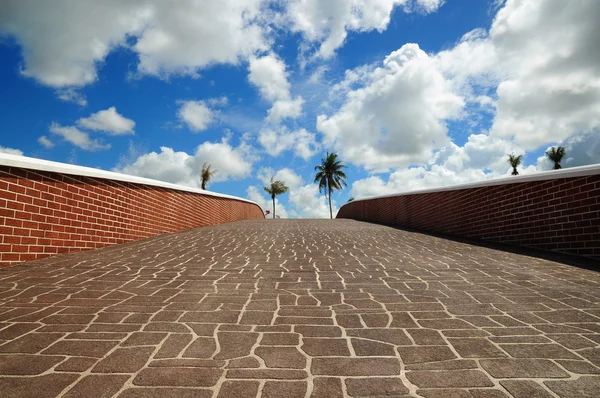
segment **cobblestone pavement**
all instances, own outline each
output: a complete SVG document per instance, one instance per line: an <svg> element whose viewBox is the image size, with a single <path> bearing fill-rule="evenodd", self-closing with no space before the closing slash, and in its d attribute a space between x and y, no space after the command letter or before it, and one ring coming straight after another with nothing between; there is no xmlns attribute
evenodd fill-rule
<svg viewBox="0 0 600 398"><path fill-rule="evenodd" d="M600 397L600 273L540 259L350 220L262 220L228 224L163 236L96 251L62 256L0 269L0 397L236 397L342 397L369 396L474 397Z"/></svg>

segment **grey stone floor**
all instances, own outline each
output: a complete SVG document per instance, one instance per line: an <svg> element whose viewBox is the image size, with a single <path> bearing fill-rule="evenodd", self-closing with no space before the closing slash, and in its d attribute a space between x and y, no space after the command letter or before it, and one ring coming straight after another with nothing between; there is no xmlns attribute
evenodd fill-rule
<svg viewBox="0 0 600 398"><path fill-rule="evenodd" d="M167 235L100 250L57 257L0 269L0 397L286 397L411 396L432 397L600 397L600 273L555 262L376 225L347 220L262 220L241 222Z"/></svg>

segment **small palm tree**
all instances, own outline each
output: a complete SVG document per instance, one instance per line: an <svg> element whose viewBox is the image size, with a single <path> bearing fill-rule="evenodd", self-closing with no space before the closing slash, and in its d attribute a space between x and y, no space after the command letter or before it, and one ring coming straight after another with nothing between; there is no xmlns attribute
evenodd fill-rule
<svg viewBox="0 0 600 398"><path fill-rule="evenodd" d="M521 163L522 161L523 155L520 155L516 156L513 154L509 154L508 157L508 162L511 166L513 168L512 175L519 175L517 168Z"/></svg>
<svg viewBox="0 0 600 398"><path fill-rule="evenodd" d="M331 195L334 189L340 190L347 185L345 181L344 181L347 177L342 170L347 167L337 158L339 156L335 153L327 153L326 157L321 159L321 164L315 167L317 173L314 182L319 184L319 191L327 193L330 210L330 218L333 218L332 214Z"/></svg>
<svg viewBox="0 0 600 398"><path fill-rule="evenodd" d="M545 153L546 157L554 163L554 167L553 168L554 170L561 169L562 167L560 163L562 159L566 154L565 148L561 146L556 147L558 148L552 147Z"/></svg>
<svg viewBox="0 0 600 398"><path fill-rule="evenodd" d="M274 182L274 177L271 177L270 184L264 187L265 191L270 194L273 202L273 218L276 219L275 206L275 197L288 191L288 188L283 181L278 180Z"/></svg>
<svg viewBox="0 0 600 398"><path fill-rule="evenodd" d="M211 165L205 162L202 167L201 174L201 188L206 191L206 186L212 177L217 171L218 170L211 170Z"/></svg>

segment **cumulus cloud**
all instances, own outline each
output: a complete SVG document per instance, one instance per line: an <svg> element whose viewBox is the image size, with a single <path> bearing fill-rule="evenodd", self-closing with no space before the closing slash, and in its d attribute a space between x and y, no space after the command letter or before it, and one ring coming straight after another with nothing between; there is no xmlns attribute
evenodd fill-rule
<svg viewBox="0 0 600 398"><path fill-rule="evenodd" d="M600 40L600 28L597 23L597 17L600 13L600 2L588 2L584 4L577 0L554 1L548 0L527 1L519 0L507 0L499 10L489 31L478 29L466 35L457 46L437 55L442 70L458 85L465 85L475 93L483 86L485 91L493 86L497 99L494 104L495 114L491 131L492 136L510 139L529 150L533 150L550 142L558 142L577 134L586 134L600 127L600 48L596 45Z"/></svg>
<svg viewBox="0 0 600 398"><path fill-rule="evenodd" d="M100 140L91 138L88 133L81 130L74 126L63 126L53 121L49 129L51 133L63 138L66 141L86 151L100 151L110 149L112 145L102 143Z"/></svg>
<svg viewBox="0 0 600 398"><path fill-rule="evenodd" d="M208 107L204 101L185 101L180 108L177 115L180 120L185 123L190 130L194 132L199 132L207 129L210 124L214 121L214 112Z"/></svg>
<svg viewBox="0 0 600 398"><path fill-rule="evenodd" d="M434 59L421 50L417 44L406 44L386 57L382 67L378 67L368 73L363 70L349 76L353 81L344 86L349 87L358 86L347 91L345 102L337 112L330 116L320 115L317 120L317 129L323 133L326 143L333 145L341 153L343 158L371 170L385 170L422 162L430 158L433 151L448 143L446 120L459 118L465 104L464 99L453 91L452 86L441 72Z"/></svg>
<svg viewBox="0 0 600 398"><path fill-rule="evenodd" d="M274 156L278 156L283 152L289 150L293 150L295 155L307 160L313 156L318 151L319 147L317 143L315 134L309 132L304 128L293 131L289 131L286 127L270 128L272 127L265 127L259 131L258 140L269 155Z"/></svg>
<svg viewBox="0 0 600 398"><path fill-rule="evenodd" d="M288 80L288 74L284 61L272 53L259 57L254 57L250 59L248 70L249 70L248 79L250 83L258 88L262 98L272 103L271 107L266 118L267 122L276 125L286 118L296 119L302 115L302 107L305 101L300 96L293 99L290 92L291 86Z"/></svg>
<svg viewBox="0 0 600 398"><path fill-rule="evenodd" d="M116 108L114 106L107 109L92 114L86 118L82 118L77 121L77 125L82 128L95 131L101 131L109 134L110 135L125 135L134 134L135 123L133 120L126 118L117 112Z"/></svg>
<svg viewBox="0 0 600 398"><path fill-rule="evenodd" d="M52 141L47 137L43 135L38 138L38 143L43 146L47 149L51 149L51 148L55 147L55 145L53 141Z"/></svg>
<svg viewBox="0 0 600 398"><path fill-rule="evenodd" d="M260 13L264 5L261 0L224 0L216 2L187 0L177 1L123 1L111 0L99 2L94 0L41 2L33 0L8 0L0 3L0 34L13 36L23 49L24 63L22 73L47 85L57 88L86 85L97 80L97 68L111 51L120 46L128 46L139 58L138 73L164 77L173 74L197 75L197 70L216 63L236 63L241 59L268 48L264 24Z"/></svg>
<svg viewBox="0 0 600 398"><path fill-rule="evenodd" d="M307 43L306 48L317 43L318 47L316 55L322 58L330 58L338 48L343 45L349 32L366 32L375 30L381 32L385 30L389 23L391 14L395 6L402 5L405 12L418 11L427 13L436 11L444 2L443 0L311 0L292 0L286 9L285 24L289 24L291 31L301 33Z"/></svg>
<svg viewBox="0 0 600 398"><path fill-rule="evenodd" d="M199 176L204 162L211 164L212 168L217 171L212 178L214 182L246 178L250 173L254 159L245 141L236 147L231 146L226 137L221 142L204 142L197 147L193 155L180 151L175 151L169 147L161 147L159 152L152 152L141 155L132 163L116 168L115 171L127 174L150 178L192 187L200 187L200 181Z"/></svg>
<svg viewBox="0 0 600 398"><path fill-rule="evenodd" d="M283 120L287 118L295 119L302 115L302 108L304 101L302 97L298 97L294 99L288 99L278 100L273 103L272 107L268 110L268 115L265 120L272 124L279 124Z"/></svg>
<svg viewBox="0 0 600 398"><path fill-rule="evenodd" d="M0 147L0 153L5 153L13 155L22 156L25 154L20 150L1 146Z"/></svg>
<svg viewBox="0 0 600 398"><path fill-rule="evenodd" d="M289 197L289 203L293 204L299 213L305 218L329 218L330 216L327 198L319 192L318 185L314 184L306 184L290 192ZM336 216L338 209L335 199L332 199L332 205L333 217Z"/></svg>

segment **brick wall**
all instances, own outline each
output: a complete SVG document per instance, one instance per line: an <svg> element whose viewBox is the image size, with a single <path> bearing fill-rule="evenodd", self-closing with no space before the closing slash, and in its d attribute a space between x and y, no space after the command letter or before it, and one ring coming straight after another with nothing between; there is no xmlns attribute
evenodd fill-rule
<svg viewBox="0 0 600 398"><path fill-rule="evenodd" d="M415 228L420 230L549 250L600 259L600 166L590 166L542 173L534 177L522 176L468 186L381 197L350 202L341 208L337 217L354 219L377 223Z"/></svg>
<svg viewBox="0 0 600 398"><path fill-rule="evenodd" d="M56 254L97 248L126 242L155 235L238 220L264 218L262 209L255 203L224 195L203 194L193 190L164 187L172 184L161 184L155 185L17 167L4 164L0 165L0 265L32 260ZM123 176L118 174L98 171L107 175Z"/></svg>

